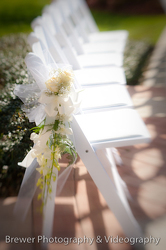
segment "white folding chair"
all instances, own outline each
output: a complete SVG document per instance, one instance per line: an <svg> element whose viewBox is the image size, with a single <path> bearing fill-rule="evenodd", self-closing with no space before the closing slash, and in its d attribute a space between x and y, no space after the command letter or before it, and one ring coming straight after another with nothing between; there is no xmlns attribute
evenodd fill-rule
<svg viewBox="0 0 166 250"><path fill-rule="evenodd" d="M108 110L103 109L103 111L87 114L80 114L74 115L72 125L74 133L76 149L88 170L92 178L103 195L108 205L117 218L123 229L127 237L137 237L141 236L141 231L133 216L122 188L117 179L112 181L108 172L108 168L112 165L112 157L111 153L107 148L120 146L133 145L137 143L148 142L150 137L148 132L144 124L138 115L135 110L130 109ZM50 198L49 198L44 210L44 224L43 233L50 238L50 229L52 225L54 208L54 200L53 198L56 192L56 188L57 182L52 183L54 192ZM36 78L43 79L42 75L46 66L37 58L38 62L35 66L35 58L38 57L34 55L34 60L32 60L33 54L30 54L30 62L26 57L26 63L29 70L36 80ZM37 71L40 76L35 76ZM114 172L113 177L117 176Z"/></svg>

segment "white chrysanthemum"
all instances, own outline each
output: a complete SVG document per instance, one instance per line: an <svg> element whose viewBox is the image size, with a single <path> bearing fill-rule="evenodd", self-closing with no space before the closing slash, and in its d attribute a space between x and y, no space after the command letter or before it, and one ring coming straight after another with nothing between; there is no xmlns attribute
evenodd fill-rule
<svg viewBox="0 0 166 250"><path fill-rule="evenodd" d="M48 89L52 92L57 93L63 95L64 93L64 95L70 92L72 84L73 86L73 84L74 79L73 74L74 73L70 70L65 70L57 69L59 70L55 70L53 76L45 82L47 89Z"/></svg>
<svg viewBox="0 0 166 250"><path fill-rule="evenodd" d="M35 144L37 142L39 138L39 134L37 134L33 132L32 134L31 132L30 139L31 141L32 139Z"/></svg>
<svg viewBox="0 0 166 250"><path fill-rule="evenodd" d="M71 128L64 127L66 126L62 124L58 131L55 132L62 135L72 135L73 132Z"/></svg>
<svg viewBox="0 0 166 250"><path fill-rule="evenodd" d="M59 89L59 79L60 81L59 77L54 76L53 75L50 79L45 82L47 89L48 89L53 92L58 93Z"/></svg>

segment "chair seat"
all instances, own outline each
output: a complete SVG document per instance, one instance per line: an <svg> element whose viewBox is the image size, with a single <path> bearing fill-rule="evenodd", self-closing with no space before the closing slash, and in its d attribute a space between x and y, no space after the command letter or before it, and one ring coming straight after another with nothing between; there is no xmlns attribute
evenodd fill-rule
<svg viewBox="0 0 166 250"><path fill-rule="evenodd" d="M124 30L118 30L116 31L106 31L96 32L90 33L88 37L91 43L92 42L102 42L106 41L104 42L116 41L121 40L119 41L126 40L128 36L128 31Z"/></svg>
<svg viewBox="0 0 166 250"><path fill-rule="evenodd" d="M77 56L77 58L82 68L92 67L107 66L116 66L120 67L123 66L123 54L121 53L98 53L95 54L85 55L81 55Z"/></svg>
<svg viewBox="0 0 166 250"><path fill-rule="evenodd" d="M124 50L125 46L125 41L111 41L108 43L109 42L96 43L92 42L90 43L86 43L82 44L83 49L85 52L85 54L99 53L116 52L121 52L121 54Z"/></svg>
<svg viewBox="0 0 166 250"><path fill-rule="evenodd" d="M85 87L92 85L105 84L115 83L126 84L126 80L124 70L123 68L113 67L100 67L98 68L89 68L78 70L74 70L74 72L75 76L79 83L81 85Z"/></svg>
<svg viewBox="0 0 166 250"><path fill-rule="evenodd" d="M95 149L100 148L119 147L149 142L150 138L149 132L143 122L140 118L136 111L132 109L119 109L117 110L111 110L98 112L87 114L75 115L75 118L87 139Z"/></svg>
<svg viewBox="0 0 166 250"><path fill-rule="evenodd" d="M110 109L123 108L130 107L133 105L131 99L125 86L117 84L112 84L110 85L106 85L102 86L90 87L85 89L81 92L82 98L81 107L84 112L94 112L104 108L106 109Z"/></svg>

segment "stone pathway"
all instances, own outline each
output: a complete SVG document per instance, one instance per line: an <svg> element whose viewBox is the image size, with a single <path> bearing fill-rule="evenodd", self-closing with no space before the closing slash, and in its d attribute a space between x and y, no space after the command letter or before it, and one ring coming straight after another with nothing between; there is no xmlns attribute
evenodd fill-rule
<svg viewBox="0 0 166 250"><path fill-rule="evenodd" d="M165 237L166 223L166 171L165 169L166 161L166 71L166 29L165 29L151 57L149 65L144 74L144 78L140 86L128 86L128 90L133 100L134 106L144 121L153 139L150 144L139 145L128 147L119 148L119 152L123 162L123 166L117 168L121 176L125 181L132 197L130 204L134 215L144 231L145 238L151 236L161 238L160 242L157 247L152 243L145 246L145 250L154 250L152 249L164 250L166 243ZM54 236L61 237L87 237L96 239L99 234L103 239L103 244L94 242L91 246L88 243L79 245L75 244L70 244L64 248L64 245L58 244L58 249L81 249L102 250L129 250L135 248L129 244L111 243L105 243L104 236L125 237L121 228L115 217L107 206L105 201L89 175L81 160L79 159L60 197L56 198L56 206L54 222ZM55 244L49 244L49 250L55 249ZM140 249L143 249L143 245L140 245Z"/></svg>

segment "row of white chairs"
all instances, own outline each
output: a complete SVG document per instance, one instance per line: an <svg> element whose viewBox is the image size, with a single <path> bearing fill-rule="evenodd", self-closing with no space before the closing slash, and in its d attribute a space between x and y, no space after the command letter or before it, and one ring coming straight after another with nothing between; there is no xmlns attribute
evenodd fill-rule
<svg viewBox="0 0 166 250"><path fill-rule="evenodd" d="M32 48L33 53L29 54L30 61L27 56L26 63L29 71L37 81L36 72L41 68L53 66L57 69L59 64L68 64L72 65L75 76L75 89L82 89L82 104L80 112L74 115L72 125L74 133L76 149L94 181L106 200L108 205L113 212L120 223L126 235L130 237L137 237L141 235L141 231L131 212L123 187L123 182L118 174L111 150L112 147L119 147L141 143L149 142L150 136L144 123L133 107L132 101L125 86L126 82L123 66L123 54L127 37L128 35L127 31L116 31L100 32L97 27L88 7L84 0L57 0L44 8L42 16L36 18L32 23L33 32L28 36L28 41ZM48 206L45 212L45 219L51 223L51 217ZM48 227L44 227L44 234L48 236ZM32 57L34 57L34 62L32 65Z"/></svg>

